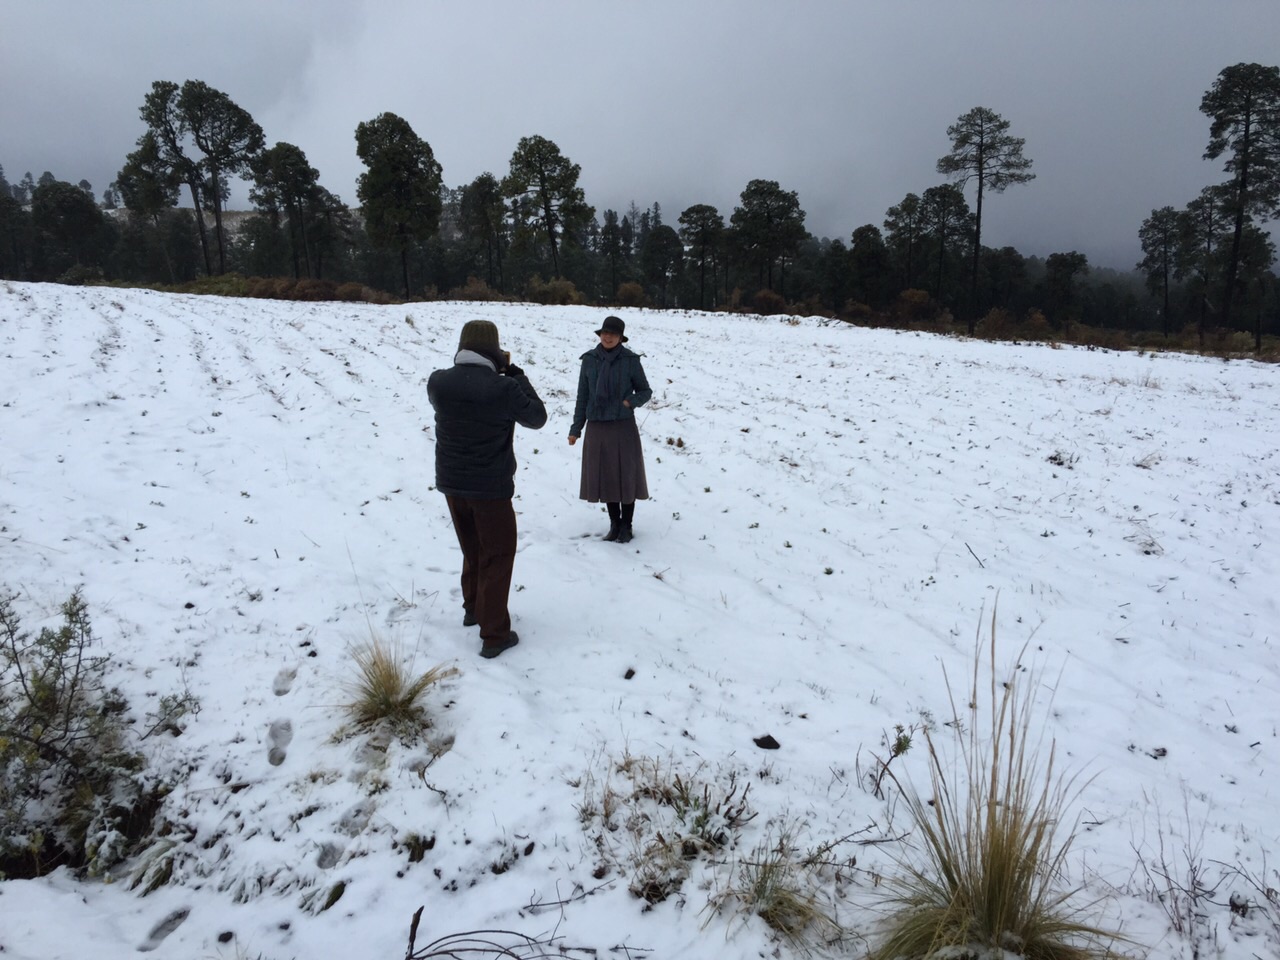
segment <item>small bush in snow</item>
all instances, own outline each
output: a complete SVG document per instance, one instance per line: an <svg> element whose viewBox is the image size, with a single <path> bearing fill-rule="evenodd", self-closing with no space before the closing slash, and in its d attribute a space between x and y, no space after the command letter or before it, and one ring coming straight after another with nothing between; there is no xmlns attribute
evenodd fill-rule
<svg viewBox="0 0 1280 960"><path fill-rule="evenodd" d="M131 749L126 700L105 682L109 657L93 653L94 639L87 606L78 589L61 606L61 625L42 628L36 637L23 629L13 595L0 595L0 876L37 876L64 865L100 872L123 858L149 826L151 802L142 784L143 758Z"/></svg>
<svg viewBox="0 0 1280 960"><path fill-rule="evenodd" d="M403 739L411 741L430 724L423 701L427 691L442 681L458 675L459 671L455 668L439 665L415 677L404 663L400 651L375 635L351 651L358 673L349 687L351 698L345 707L358 728L386 727Z"/></svg>
<svg viewBox="0 0 1280 960"><path fill-rule="evenodd" d="M621 760L611 761L602 778L589 771L574 784L583 787L583 802L578 806L579 820L602 858L595 874L599 879L615 868L629 879L628 888L633 895L652 904L663 901L680 890L694 862L734 846L744 826L758 815L748 802L749 785L741 782L733 769L722 776L708 776L701 765L694 771L681 771L674 762L625 754Z"/></svg>

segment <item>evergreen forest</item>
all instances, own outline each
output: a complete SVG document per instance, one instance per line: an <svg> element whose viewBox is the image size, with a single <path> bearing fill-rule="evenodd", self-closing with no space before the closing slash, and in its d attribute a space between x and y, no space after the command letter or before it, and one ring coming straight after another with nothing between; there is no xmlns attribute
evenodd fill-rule
<svg viewBox="0 0 1280 960"><path fill-rule="evenodd" d="M89 182L63 180L50 171L10 181L0 166L0 279L116 284L282 298L387 302L432 299L514 300L828 316L848 321L979 335L1280 357L1280 296L1269 224L1280 217L1280 67L1242 63L1222 69L1198 105L1208 125L1204 158L1217 162L1223 175L1180 208L1165 205L1134 226L1144 257L1129 272L1093 267L1079 250L1055 252L1044 258L982 245L985 221L1000 214L1000 194L1034 178L1034 147L1015 135L1015 123L985 106L973 107L946 130L951 149L937 160L938 183L921 185L885 211L882 222L855 225L845 237L814 237L796 192L773 180L748 181L732 211L698 203L674 214L656 201L597 211L579 184L581 169L552 140L536 135L520 138L505 166L450 187L429 143L402 117L386 112L359 124L353 138L363 169L350 204L325 186L300 145L269 141L253 117L226 94L198 80L155 82L142 98L137 143L99 197ZM247 181L252 210L227 210L233 180Z"/></svg>

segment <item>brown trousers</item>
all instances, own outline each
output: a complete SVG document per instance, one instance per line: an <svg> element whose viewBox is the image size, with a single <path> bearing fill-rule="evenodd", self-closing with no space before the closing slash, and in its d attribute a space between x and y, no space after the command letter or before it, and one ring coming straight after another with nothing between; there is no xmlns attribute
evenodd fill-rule
<svg viewBox="0 0 1280 960"><path fill-rule="evenodd" d="M508 638L511 626L508 608L508 598L517 544L517 531L515 515L511 499L483 500L446 496L447 502L456 535L463 553L461 584L464 609L472 611L478 622L481 639L486 643L502 642Z"/></svg>

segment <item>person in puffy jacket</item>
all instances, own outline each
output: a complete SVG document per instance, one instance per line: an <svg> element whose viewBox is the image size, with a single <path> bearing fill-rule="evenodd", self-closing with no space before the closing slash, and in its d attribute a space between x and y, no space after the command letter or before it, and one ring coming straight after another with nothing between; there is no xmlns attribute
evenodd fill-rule
<svg viewBox="0 0 1280 960"><path fill-rule="evenodd" d="M568 438L569 445L574 445L586 427L579 498L591 502L606 502L611 525L603 540L624 543L632 541L635 501L649 498L640 438L634 411L653 396L638 355L622 345L629 339L624 335L625 322L615 316L607 316L596 333L600 342L595 348L582 355L575 412Z"/></svg>
<svg viewBox="0 0 1280 960"><path fill-rule="evenodd" d="M453 367L434 371L428 379L428 396L435 413L435 457L436 487L445 495L453 526L463 553L461 581L464 626L480 625L481 657L492 658L518 643L518 634L511 627L508 600L517 542L517 526L512 503L516 463L513 446L515 424L539 430L547 420L546 408L525 375L500 348L497 326L487 320L472 320L463 325Z"/></svg>

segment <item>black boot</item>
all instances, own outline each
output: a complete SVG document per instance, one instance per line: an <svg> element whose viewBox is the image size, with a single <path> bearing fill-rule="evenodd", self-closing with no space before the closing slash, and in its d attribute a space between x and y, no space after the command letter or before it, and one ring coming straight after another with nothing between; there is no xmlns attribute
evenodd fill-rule
<svg viewBox="0 0 1280 960"><path fill-rule="evenodd" d="M488 659L497 657L504 651L517 645L519 641L518 635L515 630L510 630L507 639L491 642L484 642L480 653L481 657Z"/></svg>
<svg viewBox="0 0 1280 960"><path fill-rule="evenodd" d="M610 542L619 540L621 525L622 508L620 503L616 502L606 502L606 506L610 520L610 527L608 532L602 539Z"/></svg>
<svg viewBox="0 0 1280 960"><path fill-rule="evenodd" d="M633 538L632 525L635 507L634 501L620 505L619 518L619 528L616 540L620 543L629 543Z"/></svg>

